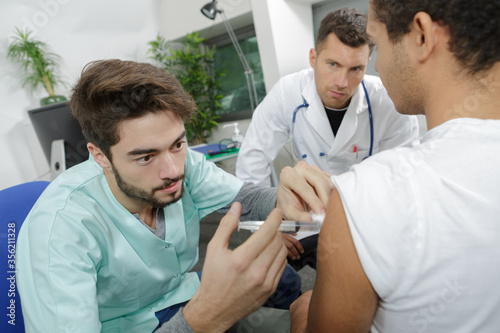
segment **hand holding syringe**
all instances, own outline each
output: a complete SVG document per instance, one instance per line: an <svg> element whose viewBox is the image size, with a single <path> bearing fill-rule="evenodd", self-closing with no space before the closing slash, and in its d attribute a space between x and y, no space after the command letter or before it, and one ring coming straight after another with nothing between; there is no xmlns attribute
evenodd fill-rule
<svg viewBox="0 0 500 333"><path fill-rule="evenodd" d="M312 221L301 221L287 220L283 220L277 230L287 233L295 233L299 231L306 232L314 232L318 233L320 230L325 216L324 214L318 215L311 213ZM242 229L245 230L249 230L253 232L259 229L263 225L265 221L238 221L238 231Z"/></svg>

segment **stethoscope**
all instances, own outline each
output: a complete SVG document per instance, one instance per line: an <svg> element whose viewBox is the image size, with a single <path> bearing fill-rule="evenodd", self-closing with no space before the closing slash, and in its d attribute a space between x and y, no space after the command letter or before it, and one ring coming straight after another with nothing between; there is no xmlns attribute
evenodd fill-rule
<svg viewBox="0 0 500 333"><path fill-rule="evenodd" d="M361 81L362 86L364 91L367 102L369 115L370 133L370 142L369 155L364 158L372 156L373 151L374 137L374 133L373 118L371 104L370 100L364 81ZM310 106L309 105L303 96L303 103L295 108L293 112L291 132L292 145L292 149L293 153L298 160L307 158L307 154L299 155L296 151L293 142L294 126L295 128L296 116L297 112L302 108L306 108ZM326 152L320 152L319 155L321 157L326 156Z"/></svg>

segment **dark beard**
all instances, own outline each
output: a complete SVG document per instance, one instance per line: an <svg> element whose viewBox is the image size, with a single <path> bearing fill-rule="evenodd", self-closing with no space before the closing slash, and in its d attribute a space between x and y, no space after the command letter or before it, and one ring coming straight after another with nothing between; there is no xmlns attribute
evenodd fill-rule
<svg viewBox="0 0 500 333"><path fill-rule="evenodd" d="M158 190L165 188L178 181L184 179L184 174L179 176L174 179L166 179L163 185L155 188L149 193L142 189L126 183L115 168L113 168L113 172L118 186L121 191L130 198L144 202L153 207L160 209L165 207L176 202L182 198L184 188L181 184L180 192L173 193L169 194L169 198L162 201L159 200L154 197L154 193Z"/></svg>

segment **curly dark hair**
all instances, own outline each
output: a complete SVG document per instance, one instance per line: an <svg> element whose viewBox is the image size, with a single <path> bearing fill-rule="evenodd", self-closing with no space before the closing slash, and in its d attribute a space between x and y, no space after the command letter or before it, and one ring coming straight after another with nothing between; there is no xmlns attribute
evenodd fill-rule
<svg viewBox="0 0 500 333"><path fill-rule="evenodd" d="M150 64L112 59L91 62L84 67L80 79L74 87L70 101L70 105L73 114L79 121L86 140L93 143L100 148L107 157L111 160L110 148L119 141L118 127L121 121L141 117L149 113L157 113L170 111L178 115L184 120L189 119L197 109L192 97L186 93L178 81L169 73Z"/></svg>
<svg viewBox="0 0 500 333"><path fill-rule="evenodd" d="M386 25L389 38L392 42L398 42L409 30L409 26L417 12L423 11L429 14L432 20L448 28L450 36L449 48L459 62L466 70L471 75L488 70L500 59L500 21L498 17L500 12L500 0L494 0L398 0L370 0L377 20Z"/></svg>
<svg viewBox="0 0 500 333"><path fill-rule="evenodd" d="M355 48L368 44L370 49L370 55L373 50L374 46L367 33L367 14L355 8L344 8L328 13L321 21L316 40L316 49L319 53L328 35L333 32L341 42L350 47Z"/></svg>

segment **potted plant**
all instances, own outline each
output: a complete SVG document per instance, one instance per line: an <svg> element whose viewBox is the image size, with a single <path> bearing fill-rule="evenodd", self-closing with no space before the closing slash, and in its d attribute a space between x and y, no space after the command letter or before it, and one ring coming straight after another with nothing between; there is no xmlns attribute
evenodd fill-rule
<svg viewBox="0 0 500 333"><path fill-rule="evenodd" d="M221 74L216 70L214 57L216 51L215 47L203 49L203 44L206 40L200 37L198 32L187 34L183 47L177 49L171 48L164 38L158 35L156 40L149 42L150 47L149 51L154 59L166 70L177 78L183 87L193 98L199 109L190 122L186 124L187 139L192 144L206 143L207 139L218 126L217 119L219 118L218 113L222 108L220 101L223 97L220 93L220 78Z"/></svg>
<svg viewBox="0 0 500 333"><path fill-rule="evenodd" d="M25 72L23 79L23 87L28 86L33 90L42 85L50 96L41 99L40 104L45 105L67 100L64 96L55 95L53 86L60 81L57 74L57 70L60 62L60 57L56 54L50 51L48 45L31 37L31 33L29 30L23 31L16 27L14 39L9 45L7 56L10 60L21 64Z"/></svg>

